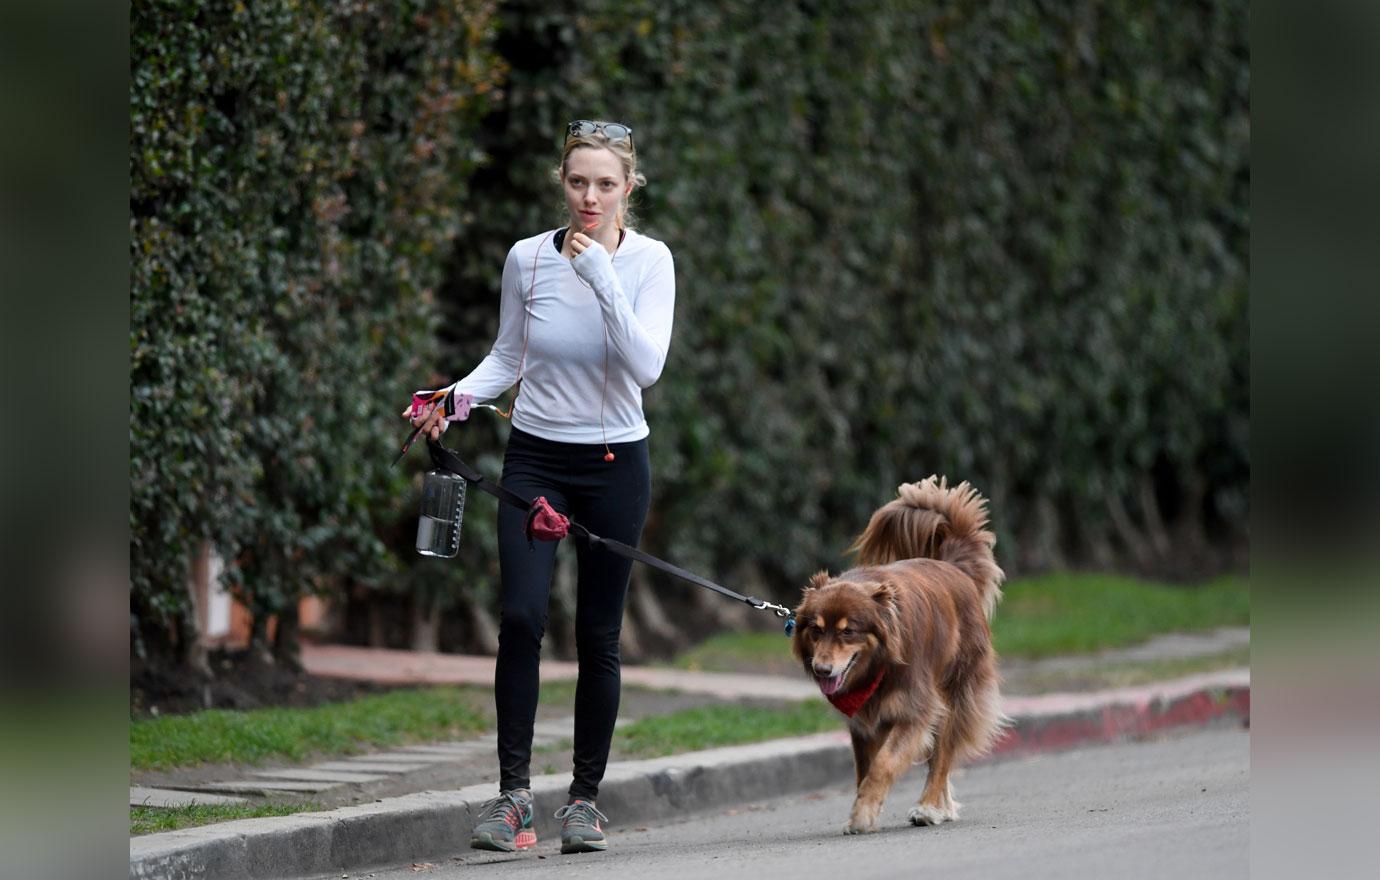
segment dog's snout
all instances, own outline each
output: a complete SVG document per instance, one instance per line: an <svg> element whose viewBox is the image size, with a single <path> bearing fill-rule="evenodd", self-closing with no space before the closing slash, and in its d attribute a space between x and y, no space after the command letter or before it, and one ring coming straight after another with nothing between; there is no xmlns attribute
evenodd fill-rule
<svg viewBox="0 0 1380 880"><path fill-rule="evenodd" d="M833 665L816 660L813 663L813 668L816 674L823 676L829 676L833 671Z"/></svg>

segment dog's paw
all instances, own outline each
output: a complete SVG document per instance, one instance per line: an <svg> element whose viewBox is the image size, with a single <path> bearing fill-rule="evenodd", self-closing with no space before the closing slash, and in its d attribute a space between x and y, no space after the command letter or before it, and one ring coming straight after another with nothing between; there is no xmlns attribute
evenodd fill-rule
<svg viewBox="0 0 1380 880"><path fill-rule="evenodd" d="M875 833L877 829L877 819L881 807L864 804L855 804L849 820L844 829L845 834L858 834Z"/></svg>
<svg viewBox="0 0 1380 880"><path fill-rule="evenodd" d="M939 807L921 803L911 808L908 815L909 820L912 825L921 826L938 825L948 821L955 821L959 817L957 803L947 807Z"/></svg>

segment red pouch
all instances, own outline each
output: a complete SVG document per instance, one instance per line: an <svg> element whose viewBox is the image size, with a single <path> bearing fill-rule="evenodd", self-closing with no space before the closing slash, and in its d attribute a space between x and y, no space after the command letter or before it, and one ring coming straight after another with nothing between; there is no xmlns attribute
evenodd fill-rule
<svg viewBox="0 0 1380 880"><path fill-rule="evenodd" d="M526 534L530 543L534 538L546 541L559 540L567 536L569 528L568 518L554 510L544 496L538 496L531 504L526 524Z"/></svg>

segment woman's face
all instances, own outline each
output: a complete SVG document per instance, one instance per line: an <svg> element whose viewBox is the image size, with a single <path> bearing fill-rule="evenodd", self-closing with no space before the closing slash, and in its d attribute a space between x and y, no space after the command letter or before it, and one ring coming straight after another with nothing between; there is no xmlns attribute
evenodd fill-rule
<svg viewBox="0 0 1380 880"><path fill-rule="evenodd" d="M623 199L631 190L632 182L626 178L619 158L608 149L592 147L578 147L571 152L566 161L563 183L564 194L573 229L595 236L614 225Z"/></svg>

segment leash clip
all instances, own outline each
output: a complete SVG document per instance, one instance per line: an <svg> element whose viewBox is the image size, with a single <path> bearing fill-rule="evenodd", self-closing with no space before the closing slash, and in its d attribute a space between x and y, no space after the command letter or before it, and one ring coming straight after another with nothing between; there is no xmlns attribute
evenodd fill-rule
<svg viewBox="0 0 1380 880"><path fill-rule="evenodd" d="M791 616L793 612L789 609L783 606L768 602L764 600L760 600L760 604L752 606L757 610L770 610L779 618L786 618Z"/></svg>
<svg viewBox="0 0 1380 880"><path fill-rule="evenodd" d="M758 610L769 610L779 619L784 619L783 629L786 636L791 637L795 631L796 621L793 610L783 606L763 600L757 600L761 603L751 606Z"/></svg>

